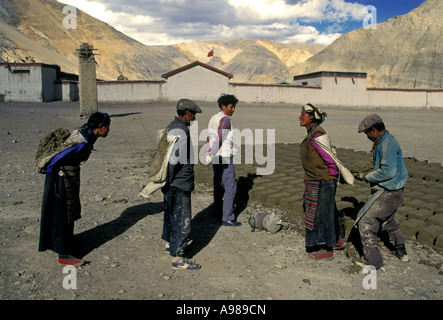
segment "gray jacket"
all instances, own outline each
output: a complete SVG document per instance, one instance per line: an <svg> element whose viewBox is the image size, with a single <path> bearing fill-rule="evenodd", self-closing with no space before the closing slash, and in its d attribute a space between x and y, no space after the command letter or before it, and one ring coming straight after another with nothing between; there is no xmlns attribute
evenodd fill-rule
<svg viewBox="0 0 443 320"><path fill-rule="evenodd" d="M175 144L169 161L167 181L169 185L180 189L186 191L190 192L194 190L194 167L192 159L193 153L189 129L187 125L178 117L174 117L176 118L170 123L166 129L169 134L179 137Z"/></svg>

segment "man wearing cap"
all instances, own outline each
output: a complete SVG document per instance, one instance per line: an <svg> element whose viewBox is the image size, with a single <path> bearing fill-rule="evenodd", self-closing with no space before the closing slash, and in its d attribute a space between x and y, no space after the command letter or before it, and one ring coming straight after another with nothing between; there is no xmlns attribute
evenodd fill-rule
<svg viewBox="0 0 443 320"><path fill-rule="evenodd" d="M368 116L359 124L358 133L364 132L373 143L373 171L366 173L355 173L355 177L359 180L367 182L371 185L371 195L365 205L358 213L355 224L358 227L363 246L363 262L368 265L371 265L378 269L383 267L383 258L380 250L377 245L378 240L377 234L380 230L389 231L395 247L394 254L403 261L409 261L405 247L405 242L400 229L400 225L395 219L395 212L403 201L404 197L404 190L408 177L408 173L403 160L401 147L396 139L385 129L385 125L382 119L376 113Z"/></svg>
<svg viewBox="0 0 443 320"><path fill-rule="evenodd" d="M172 268L177 269L195 270L200 268L200 265L184 258L184 252L188 242L188 238L191 230L191 193L194 189L194 171L192 159L193 155L189 129L188 127L196 118L196 113L201 113L202 111L199 106L189 99L180 99L177 104L177 115L173 121L167 126L168 139L178 138L174 145L169 162L166 184L163 188L165 206L162 239L167 242L166 249L172 257Z"/></svg>

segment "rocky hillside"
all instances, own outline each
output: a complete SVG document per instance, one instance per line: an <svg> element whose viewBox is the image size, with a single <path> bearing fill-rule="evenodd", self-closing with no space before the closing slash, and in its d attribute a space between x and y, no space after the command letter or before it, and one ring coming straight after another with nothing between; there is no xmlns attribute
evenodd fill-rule
<svg viewBox="0 0 443 320"><path fill-rule="evenodd" d="M97 70L98 78L109 80L116 80L121 73L130 79L155 79L164 73L179 67L171 58L119 32L110 26L77 9L77 29L65 29L63 25L63 19L68 15L63 13L64 5L54 0L0 0L0 60L14 62L41 62L60 65L63 71L78 74L78 59L74 52L84 41L93 45L97 50L96 60L98 65Z"/></svg>
<svg viewBox="0 0 443 320"><path fill-rule="evenodd" d="M41 62L60 65L64 72L78 74L78 61L75 51L84 41L96 47L98 55L96 56L98 77L107 80L116 80L120 73L130 80L153 79L161 79L161 75L196 60L207 63L233 74L236 82L248 82L271 83L279 81L291 81L292 75L288 69L294 64L305 60L325 47L316 45L284 45L267 40L251 40L241 39L229 41L189 42L168 46L147 46L125 35L106 24L77 9L77 29L64 29L62 20L67 16L63 12L64 5L54 0L0 0L0 61L19 62ZM207 54L213 48L215 52L214 58L208 58Z"/></svg>
<svg viewBox="0 0 443 320"><path fill-rule="evenodd" d="M198 60L225 71L234 75L233 81L237 82L260 83L274 83L284 81L292 82L293 75L291 69L324 49L324 46L312 44L283 44L267 39L256 40L240 39L228 41L211 41L203 42L195 41L182 43L170 46L156 46L159 51L172 58L177 63L182 65L193 61ZM214 57L207 57L210 50L214 50Z"/></svg>
<svg viewBox="0 0 443 320"><path fill-rule="evenodd" d="M442 28L443 0L428 0L419 7L405 15L393 18L384 23L378 24L376 29L359 29L343 35L328 47L310 44L283 44L265 39L257 40L239 39L227 41L193 41L166 46L146 46L77 9L77 29L64 29L62 20L67 16L63 12L64 5L54 0L0 0L0 61L19 62L41 62L60 65L63 71L78 74L78 59L74 52L85 41L97 48L98 77L107 80L115 80L122 74L130 80L161 79L161 75L196 60L212 65L234 75L233 82L263 83L291 82L294 75L319 71L368 72L368 87L417 88L438 89L443 87L443 47ZM207 58L208 52L214 48L214 58Z"/></svg>
<svg viewBox="0 0 443 320"><path fill-rule="evenodd" d="M296 68L295 73L302 73L326 70L368 72L368 87L388 87L412 89L436 89L443 88L443 21L441 17L443 13L443 0L428 0L420 6L406 15L395 17L384 23L378 24L376 29L367 29L362 28L341 36L324 50Z"/></svg>

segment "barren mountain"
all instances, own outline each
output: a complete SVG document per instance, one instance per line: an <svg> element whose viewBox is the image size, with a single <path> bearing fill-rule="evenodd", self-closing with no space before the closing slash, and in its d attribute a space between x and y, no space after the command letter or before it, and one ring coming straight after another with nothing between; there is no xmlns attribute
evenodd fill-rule
<svg viewBox="0 0 443 320"><path fill-rule="evenodd" d="M254 40L240 39L229 41L187 42L169 46L147 46L121 33L102 21L96 19L77 9L77 29L66 29L62 24L67 15L63 11L64 5L54 0L0 0L0 61L17 62L41 62L59 65L64 72L78 74L78 59L74 52L84 41L96 47L97 77L106 80L116 80L121 73L130 80L153 79L161 79L161 75L174 69L197 60L234 74L235 81L270 82L277 80L289 80L292 76L288 70L293 64L303 61L325 47L314 45L284 45L268 40ZM210 50L214 50L214 57L207 57Z"/></svg>
<svg viewBox="0 0 443 320"><path fill-rule="evenodd" d="M289 70L294 66L306 60L310 57L324 49L324 46L312 44L283 44L267 39L256 40L244 39L235 39L237 40L215 41L207 41L203 42L197 41L185 42L169 46L155 46L156 49L172 58L176 62L182 65L193 61L198 60L225 71L234 75L233 81L237 82L258 83L273 83L281 81L291 81L293 75ZM214 57L208 57L208 54L212 49L214 53Z"/></svg>
<svg viewBox="0 0 443 320"><path fill-rule="evenodd" d="M121 33L105 23L100 21L77 9L76 29L66 29L63 25L63 21L67 14L63 13L64 5L54 0L0 0L0 23L0 37L2 41L0 45L0 57L2 61L17 62L42 62L50 64L58 63L64 72L78 73L78 59L74 52L83 42L87 42L96 48L97 74L98 78L109 80L116 80L121 73L130 79L159 79L161 74L169 71L179 66L167 56Z"/></svg>
<svg viewBox="0 0 443 320"><path fill-rule="evenodd" d="M293 69L295 74L318 71L345 71L368 72L368 87L387 87L411 89L436 89L443 88L443 23L441 17L443 13L443 0L428 0L420 6L406 15L395 17L383 23L377 25L375 29L366 29L362 28L343 35L321 52Z"/></svg>
<svg viewBox="0 0 443 320"><path fill-rule="evenodd" d="M96 55L98 79L115 80L121 73L130 80L161 79L162 74L197 60L221 69L234 75L233 82L265 83L291 82L294 75L319 71L368 72L368 87L421 88L434 89L443 87L443 49L442 28L443 0L429 0L408 14L393 18L384 23L378 24L375 29L359 29L343 35L328 47L310 44L283 44L265 39L257 40L239 39L227 41L186 42L167 46L147 46L121 33L102 21L96 19L77 9L77 29L64 29L63 22L67 15L63 11L64 5L54 0L0 0L0 61L19 62L41 62L59 65L64 72L78 73L78 59L74 52L85 41L97 48ZM210 50L214 50L214 57L207 57Z"/></svg>

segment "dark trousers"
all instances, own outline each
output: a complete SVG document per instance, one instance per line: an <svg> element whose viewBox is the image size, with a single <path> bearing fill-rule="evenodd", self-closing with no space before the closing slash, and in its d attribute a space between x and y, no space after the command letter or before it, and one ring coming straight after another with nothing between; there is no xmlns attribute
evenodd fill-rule
<svg viewBox="0 0 443 320"><path fill-rule="evenodd" d="M74 237L73 235L74 227L74 222L68 222L68 209L66 191L63 177L59 176L57 173L46 175L43 195L40 226L39 251L51 250L61 255L65 255L72 254Z"/></svg>
<svg viewBox="0 0 443 320"><path fill-rule="evenodd" d="M161 238L170 243L170 255L174 257L184 257L184 251L187 245L189 236L191 229L191 192L185 191L175 187L170 187L164 196L164 205L165 203L164 217L163 230Z"/></svg>
<svg viewBox="0 0 443 320"><path fill-rule="evenodd" d="M358 227L363 247L364 259L366 264L374 266L377 269L383 266L383 259L382 254L377 244L378 242L378 238L377 233L381 230L389 232L395 245L405 244L401 231L400 230L400 225L395 219L395 212L404 200L404 189L395 191L391 191L385 190L372 205L360 220L358 223Z"/></svg>
<svg viewBox="0 0 443 320"><path fill-rule="evenodd" d="M306 229L306 248L307 252L313 252L322 249L329 249L337 243L340 235L339 211L337 210L335 198L337 187L337 180L320 180L320 187L318 195L318 200L316 213L313 228L312 230Z"/></svg>
<svg viewBox="0 0 443 320"><path fill-rule="evenodd" d="M214 204L216 212L216 218L226 222L228 221L235 220L234 209L234 203L237 190L237 181L235 175L234 165L232 162L232 158L224 159L220 158L219 164L213 164L213 176L214 188L213 192L214 200Z"/></svg>

